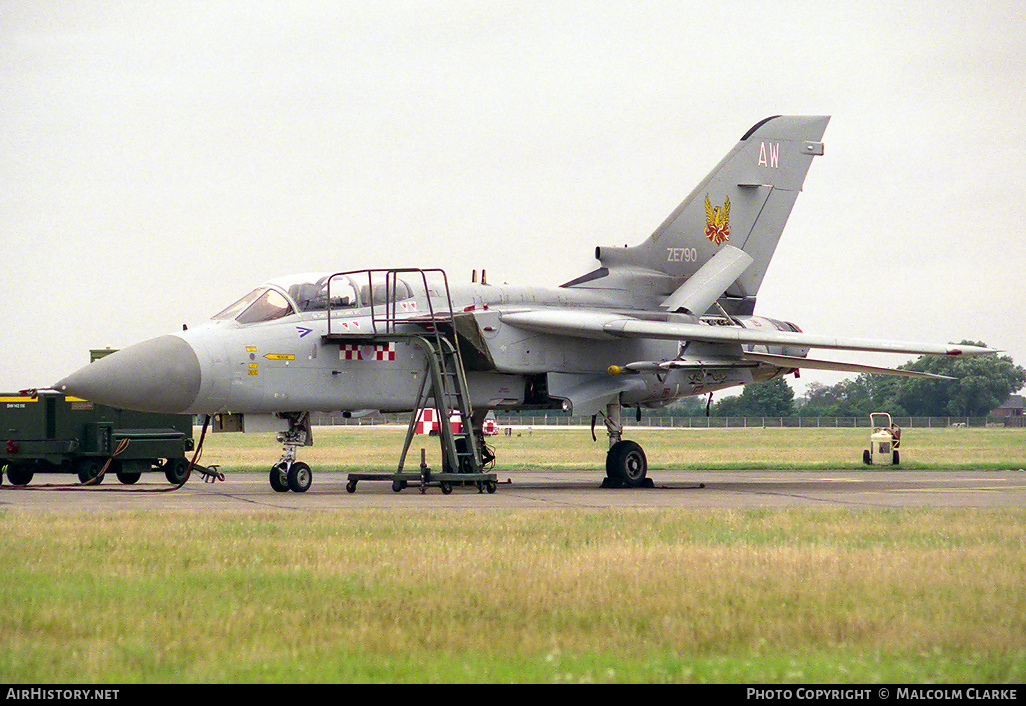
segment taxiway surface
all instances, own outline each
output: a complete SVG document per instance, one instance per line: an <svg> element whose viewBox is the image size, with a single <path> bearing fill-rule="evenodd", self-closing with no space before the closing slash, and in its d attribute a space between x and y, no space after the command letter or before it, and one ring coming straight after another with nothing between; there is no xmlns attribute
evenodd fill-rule
<svg viewBox="0 0 1026 706"><path fill-rule="evenodd" d="M1026 507L1026 471L1016 470L999 471L753 471L650 471L655 487L642 489L602 489L603 471L519 471L500 474L496 493L479 493L476 487L459 487L446 496L435 486L422 491L414 486L396 493L389 482L361 481L353 494L346 491L347 473L317 472L307 493L273 492L264 473L229 473L223 482L205 483L197 479L174 491L159 473L146 474L138 484L126 487L112 478L93 488L76 487L74 475L39 474L28 487L0 486L0 507L5 509L75 511L161 509L191 511L290 510L324 511L363 508L498 509L553 508L744 508L827 507L865 509L915 507Z"/></svg>

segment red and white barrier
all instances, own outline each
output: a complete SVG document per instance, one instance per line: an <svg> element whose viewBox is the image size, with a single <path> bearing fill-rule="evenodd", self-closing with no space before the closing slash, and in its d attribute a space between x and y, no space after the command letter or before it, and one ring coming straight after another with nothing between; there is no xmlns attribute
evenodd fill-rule
<svg viewBox="0 0 1026 706"><path fill-rule="evenodd" d="M432 408L424 408L418 415L415 427L415 434L427 434L439 432L439 422L437 409ZM485 418L483 425L483 431L484 435L496 435L499 433L498 426L495 420L490 418ZM462 421L460 413L457 411L450 416L450 423L453 433L460 433L462 430Z"/></svg>

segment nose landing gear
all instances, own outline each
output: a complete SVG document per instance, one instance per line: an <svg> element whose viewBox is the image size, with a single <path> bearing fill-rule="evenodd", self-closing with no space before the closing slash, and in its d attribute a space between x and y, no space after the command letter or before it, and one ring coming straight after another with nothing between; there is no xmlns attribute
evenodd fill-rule
<svg viewBox="0 0 1026 706"><path fill-rule="evenodd" d="M298 415L289 415L289 430L278 434L278 441L284 444L283 453L279 461L271 468L269 478L271 488L277 492L286 492L290 490L299 493L306 492L312 484L312 471L308 464L296 461L296 450L298 446L313 445L308 411Z"/></svg>
<svg viewBox="0 0 1026 706"><path fill-rule="evenodd" d="M306 492L312 484L312 472L309 466L302 462L280 462L272 467L270 473L270 485L276 492L286 492L290 490L299 493Z"/></svg>

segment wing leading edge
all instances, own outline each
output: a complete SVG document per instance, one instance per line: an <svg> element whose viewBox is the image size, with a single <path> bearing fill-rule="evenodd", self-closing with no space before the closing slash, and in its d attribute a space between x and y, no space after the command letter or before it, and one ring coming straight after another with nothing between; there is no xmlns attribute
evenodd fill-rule
<svg viewBox="0 0 1026 706"><path fill-rule="evenodd" d="M917 342L903 342L839 337L793 332L748 329L732 326L716 326L694 323L637 319L616 313L563 309L544 309L503 313L500 317L502 323L529 331L601 340L624 338L652 338L656 339L749 345L755 345L928 355L979 355L1000 352L995 349L961 344L940 344Z"/></svg>

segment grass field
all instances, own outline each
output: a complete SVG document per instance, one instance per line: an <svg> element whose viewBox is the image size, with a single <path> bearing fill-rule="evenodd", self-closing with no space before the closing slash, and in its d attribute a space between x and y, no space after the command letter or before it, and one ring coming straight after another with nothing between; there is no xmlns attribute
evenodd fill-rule
<svg viewBox="0 0 1026 706"><path fill-rule="evenodd" d="M381 510L209 512L147 511L91 512L0 512L0 575L6 606L0 617L0 680L11 683L260 682L474 682L1023 683L1026 668L1026 508L1001 509L819 510L615 510L429 511ZM867 430L640 430L629 435L645 444L652 468L858 467ZM1026 467L1022 430L953 429L907 431L902 466ZM519 435L492 437L501 468L601 468L605 439L592 443L587 429L522 429ZM402 430L316 429L317 446L300 450L314 468L394 468ZM202 462L233 470L265 471L279 453L272 436L210 435ZM425 448L437 455L437 440L419 436Z"/></svg>
<svg viewBox="0 0 1026 706"><path fill-rule="evenodd" d="M626 430L624 437L638 441L645 449L650 469L759 469L763 468L812 469L862 468L862 450L868 448L869 430L845 428L776 428L684 429L639 428ZM1026 429L984 428L904 429L900 451L902 468L1026 468ZM489 436L487 443L495 449L497 470L603 468L607 441L601 425L593 442L589 429L558 427L515 428L513 435ZM406 429L367 426L314 428L314 446L299 449L301 459L322 470L395 470ZM273 434L207 434L202 463L222 465L226 469L268 470L280 452ZM435 437L416 436L406 466L415 470L420 464L420 448L424 448L428 464L438 468L439 442Z"/></svg>
<svg viewBox="0 0 1026 706"><path fill-rule="evenodd" d="M1022 683L1026 676L1026 509L1003 510L815 511L342 511L327 513L15 513L1 513L0 579L5 587L5 609L0 615L0 678L8 683L261 682L686 682Z"/></svg>

